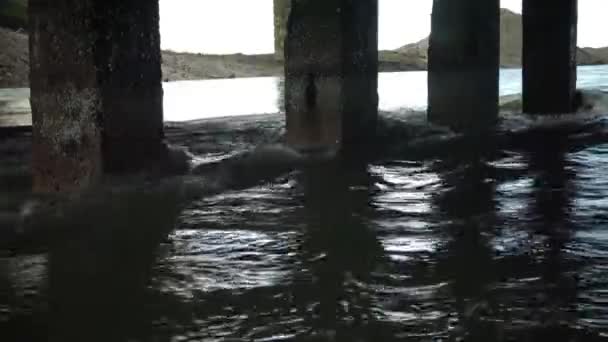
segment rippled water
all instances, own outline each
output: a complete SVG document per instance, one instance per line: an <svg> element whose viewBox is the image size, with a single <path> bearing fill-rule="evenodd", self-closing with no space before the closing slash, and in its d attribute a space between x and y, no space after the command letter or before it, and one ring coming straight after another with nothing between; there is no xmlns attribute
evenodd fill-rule
<svg viewBox="0 0 608 342"><path fill-rule="evenodd" d="M0 338L5 341L84 341L458 341L599 341L608 337L608 193L608 118L599 114L525 126L513 116L506 117L496 133L482 138L444 135L396 113L384 115L383 140L373 158L351 162L335 161L296 169L269 182L227 189L204 196L181 208L174 188L151 184L141 188L100 196L101 200L82 201L61 224L48 223L52 233L20 241L16 252L6 251L0 259ZM270 115L172 124L166 129L170 142L187 147L203 161L226 157L233 152L280 139L283 123L280 116ZM0 208L6 222L23 200L27 179L19 174L28 150L28 136L16 136L0 142L3 164L0 180L7 191ZM412 131L426 131L423 141L410 139Z"/></svg>

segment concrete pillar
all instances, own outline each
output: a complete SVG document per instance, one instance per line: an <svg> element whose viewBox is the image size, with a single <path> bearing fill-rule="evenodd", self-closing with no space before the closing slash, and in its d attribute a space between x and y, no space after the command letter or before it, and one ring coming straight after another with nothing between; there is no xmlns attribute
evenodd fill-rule
<svg viewBox="0 0 608 342"><path fill-rule="evenodd" d="M572 111L576 86L576 52L577 30L577 0L523 0L523 8L523 111L527 113L544 114L568 113Z"/></svg>
<svg viewBox="0 0 608 342"><path fill-rule="evenodd" d="M428 58L428 117L430 121L464 131L482 127L495 122L497 117L498 107L500 18L499 0L434 0Z"/></svg>
<svg viewBox="0 0 608 342"><path fill-rule="evenodd" d="M287 21L289 14L291 6L291 0L274 0L274 28L275 50L275 54L276 58L280 60L284 60L284 44L287 33Z"/></svg>
<svg viewBox="0 0 608 342"><path fill-rule="evenodd" d="M287 134L287 141L296 148L333 147L347 147L366 142L369 137L374 134L376 125L378 100L377 91L378 57L377 39L378 25L378 0L326 0L322 1L306 0L293 0L288 22L287 29L288 34L285 49L285 99Z"/></svg>
<svg viewBox="0 0 608 342"><path fill-rule="evenodd" d="M137 1L133 0L29 0L30 35L31 99L33 122L33 162L34 190L39 191L74 191L97 181L103 174L135 170L159 158L163 134L162 91L158 0Z"/></svg>

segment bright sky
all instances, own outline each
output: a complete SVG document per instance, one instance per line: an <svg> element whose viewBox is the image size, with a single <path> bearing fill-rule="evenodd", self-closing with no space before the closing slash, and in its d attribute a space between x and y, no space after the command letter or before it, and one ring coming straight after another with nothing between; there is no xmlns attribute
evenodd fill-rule
<svg viewBox="0 0 608 342"><path fill-rule="evenodd" d="M249 54L270 53L274 51L273 0L160 0L161 32L161 40L162 48L180 51L223 54L240 52ZM379 37L379 49L393 49L426 37L430 30L430 16L433 0L380 0ZM605 33L607 28L608 0L579 0L579 22L578 45L595 47L608 46L608 37ZM521 0L501 0L501 6L521 13Z"/></svg>

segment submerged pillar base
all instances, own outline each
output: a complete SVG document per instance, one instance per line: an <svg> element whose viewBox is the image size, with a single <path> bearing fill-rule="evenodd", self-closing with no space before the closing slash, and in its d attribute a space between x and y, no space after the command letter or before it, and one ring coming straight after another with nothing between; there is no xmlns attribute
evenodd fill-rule
<svg viewBox="0 0 608 342"><path fill-rule="evenodd" d="M304 149L324 147L334 147L343 148L366 142L375 133L378 101L377 91L378 57L378 5L377 1L329 0L320 1L293 0L287 24L287 38L285 48L285 102L288 143L295 148Z"/></svg>
<svg viewBox="0 0 608 342"><path fill-rule="evenodd" d="M497 118L498 107L500 16L499 0L465 0L461 1L434 1L428 59L428 117L431 122L448 126L461 131L473 130L487 126L495 122Z"/></svg>
<svg viewBox="0 0 608 342"><path fill-rule="evenodd" d="M33 125L33 163L34 191L61 192L78 190L98 181L104 173L125 172L139 169L160 157L163 135L162 95L158 1L110 0L101 2L92 0L75 1L65 0L29 0L30 67L31 101Z"/></svg>

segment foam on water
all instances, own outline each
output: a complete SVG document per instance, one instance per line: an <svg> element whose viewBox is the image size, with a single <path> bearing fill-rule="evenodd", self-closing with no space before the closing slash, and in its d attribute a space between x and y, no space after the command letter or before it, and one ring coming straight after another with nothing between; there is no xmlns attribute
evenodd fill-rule
<svg viewBox="0 0 608 342"><path fill-rule="evenodd" d="M308 154L297 151L281 143L280 133L282 121L277 118L267 121L275 123L256 129L262 131L269 130L275 133L254 134L247 148L226 153L194 153L183 145L170 148L168 163L189 164L189 174L170 178L160 183L159 191L167 191L172 187L180 192L180 202L233 190L253 187L262 182L270 182L277 177L306 165L318 164L335 158L337 152L330 150L317 154ZM426 122L425 112L420 111L403 110L395 112L382 114L379 133L382 138L376 155L388 160L405 153L412 157L427 159L434 159L461 147L466 149L467 136ZM574 139L600 135L598 139L608 141L604 108L608 103L608 95L600 91L584 91L585 101L591 106L585 111L572 114L549 116L533 116L510 110L501 112L501 123L494 135L500 140L503 148L510 148L519 137L538 131L545 132L559 130L563 139ZM154 183L145 183L149 176L141 175L124 179L114 179L105 184L110 193L138 192L144 187L155 187ZM104 203L98 188L77 199L76 205L88 201L91 195L97 203ZM20 215L15 219L20 222L26 217L36 214L35 207L31 202L26 202ZM256 142L255 136L275 136L275 141L270 143ZM256 118L244 119L252 127L256 127ZM225 130L230 131L230 124L227 120ZM71 219L62 213L62 219ZM219 140L219 145L229 141ZM207 132L211 137L217 133ZM537 138L542 139L541 134ZM48 214L48 210L42 212Z"/></svg>
<svg viewBox="0 0 608 342"><path fill-rule="evenodd" d="M501 120L498 130L499 135L507 138L506 146L510 145L519 148L530 148L536 145L542 146L542 141L559 137L562 142L568 142L572 147L583 148L608 141L608 92L598 89L582 89L583 104L576 113L550 115L530 115L521 113L521 102L518 98L504 107L500 114Z"/></svg>

